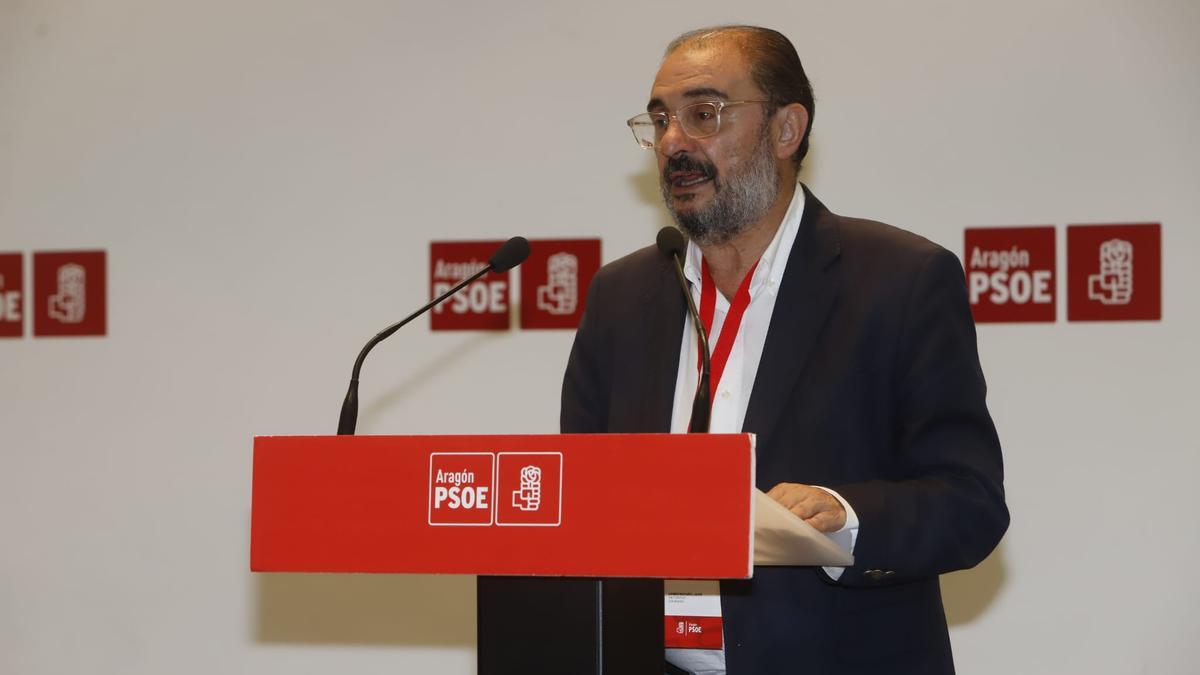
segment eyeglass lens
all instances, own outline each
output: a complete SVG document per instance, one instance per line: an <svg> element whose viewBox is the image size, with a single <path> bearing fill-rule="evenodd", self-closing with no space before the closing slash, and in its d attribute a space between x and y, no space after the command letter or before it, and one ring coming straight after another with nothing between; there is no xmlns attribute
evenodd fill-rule
<svg viewBox="0 0 1200 675"><path fill-rule="evenodd" d="M709 102L703 102L682 107L675 114L682 131L691 138L702 138L716 134L719 129L719 111L716 104ZM667 113L646 113L631 120L630 125L638 143L644 147L655 147L661 140L671 121Z"/></svg>

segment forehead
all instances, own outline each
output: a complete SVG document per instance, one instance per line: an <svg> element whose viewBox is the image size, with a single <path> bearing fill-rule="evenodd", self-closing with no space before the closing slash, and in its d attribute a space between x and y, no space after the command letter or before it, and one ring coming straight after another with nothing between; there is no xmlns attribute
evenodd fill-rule
<svg viewBox="0 0 1200 675"><path fill-rule="evenodd" d="M724 42L700 47L681 46L665 58L657 73L651 91L648 109L665 108L674 108L696 100L711 100L715 99L736 100L757 97L759 93L751 78L749 65L741 50L731 43Z"/></svg>

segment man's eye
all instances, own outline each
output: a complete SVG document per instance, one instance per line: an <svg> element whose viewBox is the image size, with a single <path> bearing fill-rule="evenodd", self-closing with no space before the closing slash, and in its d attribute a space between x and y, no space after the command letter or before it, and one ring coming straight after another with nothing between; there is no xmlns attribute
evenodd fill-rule
<svg viewBox="0 0 1200 675"><path fill-rule="evenodd" d="M655 116L652 121L653 125L658 129L665 129L668 125L668 118L665 116Z"/></svg>

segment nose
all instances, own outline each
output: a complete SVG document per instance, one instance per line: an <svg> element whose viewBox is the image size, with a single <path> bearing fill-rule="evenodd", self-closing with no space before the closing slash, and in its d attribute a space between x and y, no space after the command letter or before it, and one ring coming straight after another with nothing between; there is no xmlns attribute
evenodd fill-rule
<svg viewBox="0 0 1200 675"><path fill-rule="evenodd" d="M664 158L669 158L679 154L694 150L694 141L688 135L683 132L677 119L672 117L665 131L656 144L656 151Z"/></svg>

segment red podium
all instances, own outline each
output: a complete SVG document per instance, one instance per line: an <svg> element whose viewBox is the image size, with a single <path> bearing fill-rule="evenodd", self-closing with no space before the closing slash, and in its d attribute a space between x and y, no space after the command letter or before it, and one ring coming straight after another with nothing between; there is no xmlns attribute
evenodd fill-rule
<svg viewBox="0 0 1200 675"><path fill-rule="evenodd" d="M603 435L259 437L255 439L250 568L257 572L451 573L479 575L479 673L663 673L663 578L749 578L753 572L753 437L747 434Z"/></svg>

